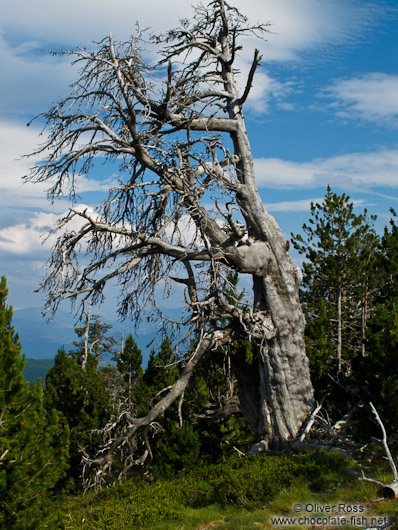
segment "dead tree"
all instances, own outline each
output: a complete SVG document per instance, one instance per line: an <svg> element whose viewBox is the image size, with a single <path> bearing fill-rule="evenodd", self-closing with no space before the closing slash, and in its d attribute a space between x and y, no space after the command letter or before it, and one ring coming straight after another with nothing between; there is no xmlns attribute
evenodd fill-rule
<svg viewBox="0 0 398 530"><path fill-rule="evenodd" d="M99 43L95 51L80 50L69 53L81 70L71 94L39 117L47 125L48 138L38 150L47 160L34 168L27 178L35 182L50 181L50 199L67 193L75 197L79 174L88 174L94 161L120 161L120 178L95 213L72 207L55 229L58 236L42 286L48 293L48 307L55 310L63 299L79 300L84 304L101 302L105 286L116 278L121 288L120 315L139 319L144 310L152 314L158 312L156 286L163 285L167 294L176 282L185 286L187 318L184 322L189 345L181 359L181 376L146 416L132 420L128 428L106 448L108 456L140 429L145 431L184 391L195 368L219 347L242 336L253 342L255 354L251 362L236 355L230 361L239 386L241 412L266 445L281 445L294 438L313 405L313 395L304 343L304 320L298 296L301 272L288 253L288 245L274 219L265 210L257 188L250 145L242 112L261 58L257 49L241 92L237 83L237 58L244 36L264 36L268 25L251 26L245 17L223 0L213 0L208 7L197 7L192 21L183 20L179 28L154 38L152 43L159 50L157 64L148 64L144 59L145 34L139 31L128 43L116 43L110 35ZM252 277L252 294L235 305L222 294L230 270ZM232 324L227 329L219 326L220 316ZM166 325L167 315L160 315Z"/></svg>
<svg viewBox="0 0 398 530"><path fill-rule="evenodd" d="M388 461L392 472L393 477L393 481L389 484L385 484L380 481L373 479L365 477L363 470L362 471L362 477L359 478L359 480L369 482L375 484L379 486L379 492L381 496L387 499L393 499L397 497L398 493L398 474L396 465L390 451L388 444L387 438L387 434L383 423L376 409L372 403L369 403L372 411L381 429L383 436L382 440L376 440L382 444Z"/></svg>

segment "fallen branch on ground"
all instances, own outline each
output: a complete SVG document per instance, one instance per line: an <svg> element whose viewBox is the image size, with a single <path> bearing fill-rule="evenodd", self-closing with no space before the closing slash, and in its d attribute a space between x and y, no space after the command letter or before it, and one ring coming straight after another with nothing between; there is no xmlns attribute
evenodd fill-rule
<svg viewBox="0 0 398 530"><path fill-rule="evenodd" d="M389 499L393 499L397 497L398 493L398 475L396 466L391 454L387 441L387 436L385 428L377 411L373 404L370 402L370 406L375 417L380 426L382 431L383 437L382 439L377 439L378 442L382 443L393 474L393 481L389 484L385 484L377 480L368 478L365 476L362 470L362 477L359 478L359 480L368 482L373 483L379 486L380 488L379 494L384 498Z"/></svg>

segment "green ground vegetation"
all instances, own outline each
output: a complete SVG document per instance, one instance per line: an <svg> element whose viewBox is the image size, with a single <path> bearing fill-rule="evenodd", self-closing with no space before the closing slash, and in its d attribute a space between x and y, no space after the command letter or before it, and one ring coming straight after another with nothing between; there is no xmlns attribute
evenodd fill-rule
<svg viewBox="0 0 398 530"><path fill-rule="evenodd" d="M355 468L355 464L336 454L320 451L299 455L259 455L243 458L234 458L220 464L206 466L178 474L172 478L152 480L139 479L114 486L98 492L65 500L63 528L72 527L78 530L94 529L99 530L133 529L170 530L217 528L221 530L258 529L275 528L272 519L276 517L314 517L314 506L335 506L331 514L350 517L354 515L368 517L395 517L398 513L398 501L375 501L376 487L371 484L358 481L358 477L348 473L347 469ZM387 482L391 479L387 469L378 463L366 471ZM300 503L303 510L298 514L293 508ZM362 507L360 513L352 512L352 506Z"/></svg>
<svg viewBox="0 0 398 530"><path fill-rule="evenodd" d="M250 342L242 340L217 351L194 373L181 406L176 402L156 421L157 429L149 438L154 457L124 476L125 483L114 486L123 467L125 454L115 455L106 483L111 487L81 496L82 455L95 457L104 442L104 428L125 412L128 418L145 415L163 393L180 376L181 360L170 338L165 336L157 349L153 349L146 369L142 363L142 354L131 334L120 352L109 333L112 328L95 315L85 326L75 329L78 339L70 353L60 348L42 386L26 383L23 373L25 363L17 335L11 324L12 310L5 305L7 293L5 279L1 280L0 293L0 530L27 530L31 528L111 530L118 528L185 529L219 528L224 529L270 528L271 516L291 515L294 502L319 504L361 503L373 513L389 516L398 514L397 501L374 503L377 493L374 485L362 482L343 471L354 464L335 454L319 452L302 455L261 455L239 458L256 440L239 411L238 386L234 373L236 356L251 364L254 358ZM293 244L305 257L302 299L307 324L306 342L317 400L326 397L324 406L333 422L355 406L354 437L367 441L381 431L366 402L374 403L390 434L397 430L398 260L398 231L396 214L392 210L392 219L380 237L373 230L373 220L365 212L356 216L348 195L338 196L328 187L324 203L311 205L311 218L301 234L293 236ZM391 482L388 469L380 465L379 450L372 449L367 457L362 455L363 464L372 463L366 474L387 483ZM237 288L238 277L231 274L225 288L233 303L240 304ZM99 366L104 359L114 359L106 368ZM138 432L133 446L140 447L142 441ZM228 326L221 314L218 326ZM63 504L57 510L55 500Z"/></svg>

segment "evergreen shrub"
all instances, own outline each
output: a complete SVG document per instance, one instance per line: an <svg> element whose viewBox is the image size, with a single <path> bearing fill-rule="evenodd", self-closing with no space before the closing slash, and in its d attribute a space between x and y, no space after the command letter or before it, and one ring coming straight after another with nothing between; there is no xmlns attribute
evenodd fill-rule
<svg viewBox="0 0 398 530"><path fill-rule="evenodd" d="M318 490L327 487L338 477L342 467L347 466L347 461L339 455L320 451L314 451L303 455L254 455L239 459L233 459L227 462L213 465L179 477L179 485L186 504L192 507L200 507L215 503L241 505L250 509L259 508L268 500L272 498L283 488L292 484L294 480L301 478L308 479L311 489Z"/></svg>
<svg viewBox="0 0 398 530"><path fill-rule="evenodd" d="M109 530L124 529L151 528L156 521L176 521L184 519L184 511L188 508L199 508L214 504L223 505L238 505L249 510L260 508L272 500L281 489L288 487L296 482L307 482L313 491L318 491L329 487L341 479L342 468L348 465L348 461L337 454L322 452L311 452L304 455L256 455L212 465L181 473L168 480L163 478L153 481L146 479L131 481L104 490L97 494L92 494L72 500L65 509L70 515L68 524L78 530L83 530L89 526Z"/></svg>

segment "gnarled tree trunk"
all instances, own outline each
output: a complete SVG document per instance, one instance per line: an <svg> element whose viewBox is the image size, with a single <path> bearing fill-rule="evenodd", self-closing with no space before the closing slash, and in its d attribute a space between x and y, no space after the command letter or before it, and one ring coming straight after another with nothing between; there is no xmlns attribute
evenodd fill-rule
<svg viewBox="0 0 398 530"><path fill-rule="evenodd" d="M108 465L108 456L142 428L145 432L161 413L182 395L196 366L224 344L242 337L253 342L255 353L252 363L238 353L231 357L231 366L238 380L241 409L251 426L269 445L280 445L294 438L311 409L313 396L304 343L304 322L298 296L301 273L288 253L288 245L274 219L265 210L257 188L251 150L242 109L248 97L261 56L256 49L244 91L240 94L236 83L238 42L241 35L263 33L266 26L249 26L245 17L223 0L213 0L208 7L197 7L193 21L154 40L162 46L158 65L147 65L140 54L140 34L126 44L116 44L111 37L102 41L95 53L80 51L70 53L81 66L81 75L70 95L43 115L51 131L48 140L37 152L46 154L48 160L35 168L29 178L34 181L54 180L49 196L56 197L67 188L73 196L79 172L89 172L93 158L122 159L120 180L95 214L81 208L72 208L59 224L60 233L51 258L51 268L42 286L49 291L48 306L56 309L63 298L81 299L83 304L102 301L104 285L116 277L122 286L120 313L139 320L148 304L158 316L155 291L161 282L169 289L173 281L185 284L186 308L191 315L184 323L188 338L195 342L179 360L183 365L181 378L144 418L130 418L127 428L104 449L96 463ZM232 304L223 293L230 270L252 277L253 290L243 303ZM82 247L89 250L89 264L79 261ZM231 324L229 330L220 329L220 314ZM188 224L193 230L184 231Z"/></svg>

